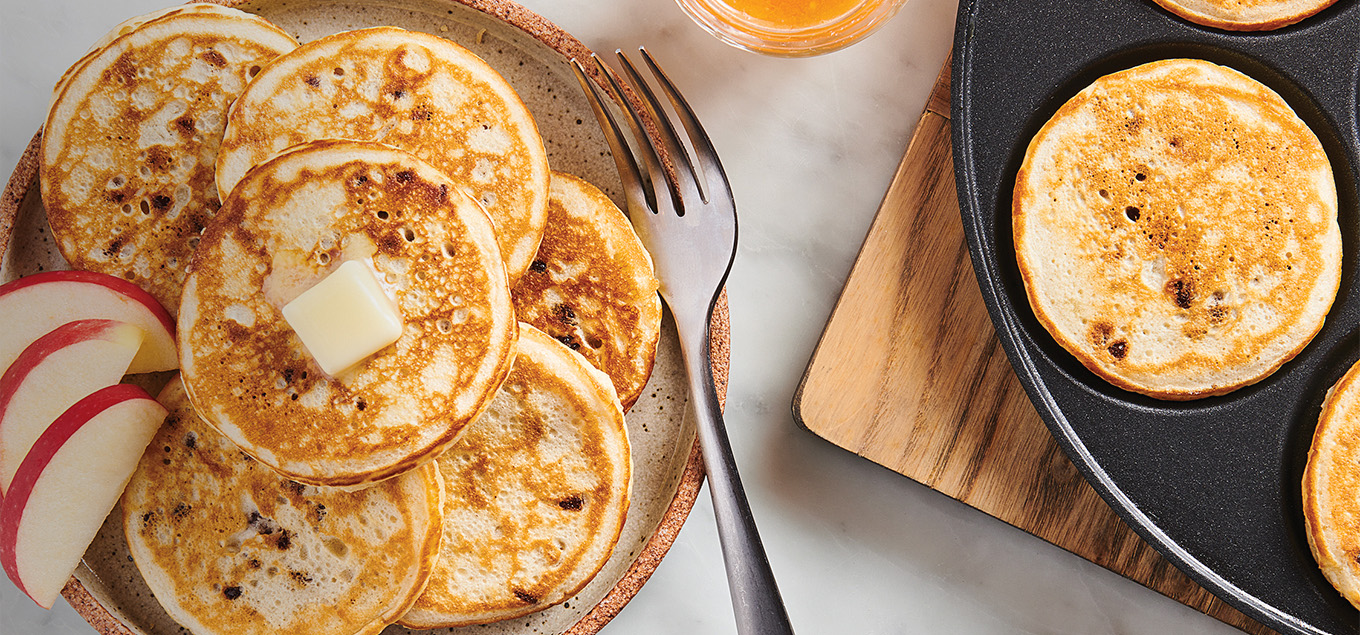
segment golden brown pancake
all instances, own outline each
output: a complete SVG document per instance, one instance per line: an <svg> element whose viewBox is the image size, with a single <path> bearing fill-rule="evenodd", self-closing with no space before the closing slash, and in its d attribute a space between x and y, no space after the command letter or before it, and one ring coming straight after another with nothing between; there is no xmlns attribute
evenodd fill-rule
<svg viewBox="0 0 1360 635"><path fill-rule="evenodd" d="M1337 0L1155 0L1165 9L1185 19L1198 24L1232 31L1256 31L1276 29L1298 22L1317 13L1334 4Z"/></svg>
<svg viewBox="0 0 1360 635"><path fill-rule="evenodd" d="M253 169L225 201L220 214L205 232L184 291L178 326L182 374L194 406L207 421L260 461L297 481L320 485L356 486L374 482L411 469L446 450L487 405L512 365L516 327L507 282L491 223L482 209L436 169L406 153L380 144L331 140L303 144ZM333 378L323 372L281 314L281 308L350 259L369 263L403 316L401 338Z"/></svg>
<svg viewBox="0 0 1360 635"><path fill-rule="evenodd" d="M638 399L650 375L660 330L661 308L658 287L650 258L627 218L605 194L582 179L554 171L550 190L548 224L534 261L512 290L517 316L565 344L610 376L625 411Z"/></svg>
<svg viewBox="0 0 1360 635"><path fill-rule="evenodd" d="M1308 542L1312 552L1326 578L1352 604L1360 609L1360 467L1360 389L1360 361L1328 392L1314 436L1302 485Z"/></svg>
<svg viewBox="0 0 1360 635"><path fill-rule="evenodd" d="M178 305L187 263L199 233L216 212L219 204L213 182L215 157L226 123L227 108L249 81L250 72L297 45L289 35L258 17L233 9L197 6L150 17L115 38L80 61L60 83L43 132L40 175L43 203L60 252L73 267L120 276L146 289L173 312Z"/></svg>
<svg viewBox="0 0 1360 635"><path fill-rule="evenodd" d="M442 515L442 481L433 463L358 492L302 485L281 476L252 459L195 415L179 381L172 381L158 398L172 413L146 451L124 494L122 506L125 533L134 561L158 601L174 620L198 635L302 634L336 635L377 633L406 611L424 587L438 553Z"/></svg>
<svg viewBox="0 0 1360 635"><path fill-rule="evenodd" d="M530 113L507 82L480 58L447 39L391 27L377 27L335 34L307 44L265 68L233 106L217 169L217 188L224 197L251 166L294 144L318 139L337 138L378 141L409 151L459 182L492 215L509 278L515 281L529 265L544 229L549 176L546 153Z"/></svg>
<svg viewBox="0 0 1360 635"><path fill-rule="evenodd" d="M629 501L631 463L622 410L607 377L569 349L527 324L522 324L515 367L488 410L455 447L437 459L446 486L444 535L439 561L427 587L413 609L400 620L403 625L422 628L483 623L524 615L562 601L579 591L603 567L619 537Z"/></svg>
<svg viewBox="0 0 1360 635"><path fill-rule="evenodd" d="M1100 78L1061 107L1030 143L1014 191L1013 224L1017 260L1032 309L1054 338L1093 372L1119 387L1164 399L1191 399L1226 393L1261 380L1295 356L1319 330L1339 288L1341 255L1335 184L1328 158L1315 135L1274 91L1234 70L1199 60L1176 59L1151 63Z"/></svg>

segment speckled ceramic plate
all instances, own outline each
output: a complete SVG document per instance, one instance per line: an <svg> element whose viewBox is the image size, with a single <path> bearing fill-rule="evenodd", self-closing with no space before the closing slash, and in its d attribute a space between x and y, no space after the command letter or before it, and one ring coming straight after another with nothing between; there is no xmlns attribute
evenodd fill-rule
<svg viewBox="0 0 1360 635"><path fill-rule="evenodd" d="M588 58L591 52L584 45L543 18L511 2L488 0L260 0L227 4L264 16L305 43L337 31L380 25L393 25L450 38L481 56L512 84L533 114L546 144L551 167L581 176L622 202L620 184L610 153L569 65L570 58ZM687 404L684 371L673 324L666 320L650 383L627 417L634 464L633 496L617 549L600 573L576 596L542 612L501 623L438 632L580 634L597 632L633 597L665 555L694 503L703 475ZM168 634L184 632L160 609L131 561L122 532L120 512L114 510L62 594L99 631L106 634ZM68 268L52 242L41 203L36 173L39 135L34 137L0 198L0 282L43 270ZM726 393L728 339L726 302L714 317L714 375L721 395ZM384 633L407 633L406 629L392 625ZM47 101L48 94L31 95L32 99Z"/></svg>

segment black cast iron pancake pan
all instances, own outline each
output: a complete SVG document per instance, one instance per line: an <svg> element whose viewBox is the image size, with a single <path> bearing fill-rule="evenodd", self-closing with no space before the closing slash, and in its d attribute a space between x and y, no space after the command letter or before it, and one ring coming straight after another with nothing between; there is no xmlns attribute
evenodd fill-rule
<svg viewBox="0 0 1360 635"><path fill-rule="evenodd" d="M1308 550L1302 510L1301 478L1325 393L1360 356L1360 213L1356 208L1360 181L1360 0L1345 0L1291 27L1263 33L1232 33L1199 26L1176 17L1149 0L1108 0L1098 3L1069 0L964 0L959 7L953 66L953 149L963 224L983 296L1011 363L1048 427L1095 488L1140 535L1193 578L1249 616L1284 633L1360 634L1360 615L1326 582ZM1344 255L1339 293L1323 328L1301 354L1262 382L1220 397L1188 402L1160 401L1115 388L1088 371L1052 339L1030 310L1013 251L1010 210L1016 174L1030 140L1061 105L1098 77L1151 61L1177 57L1199 58L1232 67L1278 91L1319 137L1332 163L1337 184Z"/></svg>

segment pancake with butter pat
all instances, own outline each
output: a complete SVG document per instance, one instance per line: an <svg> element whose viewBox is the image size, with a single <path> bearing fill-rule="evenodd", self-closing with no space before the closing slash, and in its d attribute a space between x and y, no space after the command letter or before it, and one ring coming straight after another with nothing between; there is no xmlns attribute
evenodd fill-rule
<svg viewBox="0 0 1360 635"><path fill-rule="evenodd" d="M1309 546L1325 577L1353 605L1360 609L1360 467L1360 399L1360 361L1328 392L1313 439L1303 480L1303 503Z"/></svg>
<svg viewBox="0 0 1360 635"><path fill-rule="evenodd" d="M531 114L507 82L482 60L450 40L389 26L340 33L310 42L265 68L233 106L217 169L217 187L224 198L251 166L296 143L329 138L378 141L409 151L456 180L486 209L495 223L502 255L512 282L529 266L544 228L549 178L546 153Z"/></svg>
<svg viewBox="0 0 1360 635"><path fill-rule="evenodd" d="M511 291L518 319L527 322L569 346L610 377L626 412L638 399L651 373L660 330L661 304L651 259L628 219L604 193L580 178L554 171L550 190L548 223L533 264Z"/></svg>
<svg viewBox="0 0 1360 635"><path fill-rule="evenodd" d="M162 390L159 400L172 412L145 453L125 491L122 506L125 534L134 561L156 598L174 620L197 635L308 634L337 635L377 633L407 610L424 586L438 554L442 516L442 482L433 463L358 492L304 485L288 480L242 453L237 447L196 416L178 379Z"/></svg>
<svg viewBox="0 0 1360 635"><path fill-rule="evenodd" d="M1155 0L1165 9L1189 21L1206 26L1235 31L1256 31L1277 29L1298 22L1319 12L1334 4L1337 0Z"/></svg>
<svg viewBox="0 0 1360 635"><path fill-rule="evenodd" d="M291 36L258 17L237 10L199 5L165 13L114 31L112 41L85 57L60 83L45 125L41 147L40 176L43 202L57 245L72 267L120 276L143 287L172 311L177 307L188 261L199 234L220 206L214 185L214 166L228 107L250 79L251 72L297 45Z"/></svg>
<svg viewBox="0 0 1360 635"><path fill-rule="evenodd" d="M579 591L603 567L618 540L629 502L631 463L623 413L608 377L563 345L529 325L522 324L515 367L487 411L454 448L437 459L445 485L445 526L439 561L421 598L399 622L410 627L426 628L484 623L524 615L563 601Z"/></svg>
<svg viewBox="0 0 1360 635"><path fill-rule="evenodd" d="M1090 370L1118 387L1163 399L1184 400L1223 394L1265 378L1303 349L1321 327L1339 286L1341 257L1336 188L1329 160L1316 136L1274 91L1234 70L1199 60L1176 59L1151 63L1100 78L1061 107L1032 140L1018 173L1013 202L1014 245L1029 302L1041 324Z"/></svg>
<svg viewBox="0 0 1360 635"><path fill-rule="evenodd" d="M379 144L330 140L301 145L253 169L227 199L217 219L206 229L186 285L178 322L181 368L189 394L201 416L252 456L294 480L316 485L361 486L410 470L451 446L460 432L481 413L510 369L517 325L491 223L484 211L448 178L410 154ZM325 374L280 312L285 305L351 259L366 263L399 311L403 329L397 340L335 376Z"/></svg>

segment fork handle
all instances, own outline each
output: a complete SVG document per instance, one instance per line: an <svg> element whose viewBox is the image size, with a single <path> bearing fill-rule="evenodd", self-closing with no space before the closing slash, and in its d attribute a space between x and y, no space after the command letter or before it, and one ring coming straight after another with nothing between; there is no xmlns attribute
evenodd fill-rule
<svg viewBox="0 0 1360 635"><path fill-rule="evenodd" d="M691 399L697 419L697 428L729 584L738 633L742 635L791 635L793 631L759 534L737 470L713 382L710 358L708 319L700 324L693 324L694 328L680 328L682 353L688 372ZM684 334L697 332L701 336L686 338Z"/></svg>

